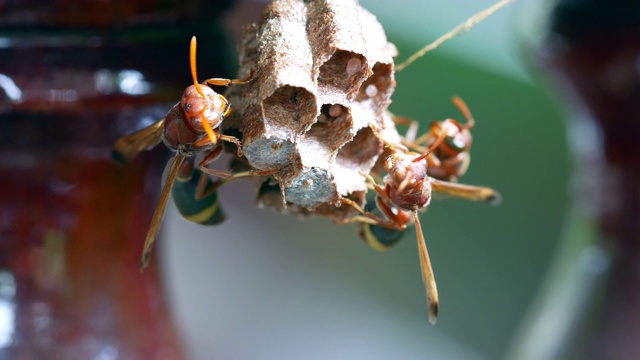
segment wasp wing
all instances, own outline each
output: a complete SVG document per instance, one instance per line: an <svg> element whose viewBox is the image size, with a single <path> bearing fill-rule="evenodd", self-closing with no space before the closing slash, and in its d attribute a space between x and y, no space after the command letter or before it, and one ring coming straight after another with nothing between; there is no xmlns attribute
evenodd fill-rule
<svg viewBox="0 0 640 360"><path fill-rule="evenodd" d="M145 150L149 150L157 146L162 141L165 117L149 126L126 136L122 137L116 141L112 154L114 159L121 163L126 163L130 161L134 158L141 152Z"/></svg>
<svg viewBox="0 0 640 360"><path fill-rule="evenodd" d="M488 202L495 205L500 203L501 199L501 194L491 188L485 187L468 185L444 181L431 178L430 179L433 192L445 195L464 199L474 201L479 201Z"/></svg>

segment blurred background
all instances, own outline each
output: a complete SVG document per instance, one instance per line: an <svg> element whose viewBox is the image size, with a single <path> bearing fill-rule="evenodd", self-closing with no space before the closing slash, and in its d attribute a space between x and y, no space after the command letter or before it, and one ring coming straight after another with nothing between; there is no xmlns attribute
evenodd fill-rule
<svg viewBox="0 0 640 360"><path fill-rule="evenodd" d="M429 323L414 233L408 230L404 240L384 253L374 251L358 239L355 225L336 225L323 218L300 219L255 207L256 183L237 180L219 191L228 221L212 228L185 222L170 201L161 236L149 269L138 272L139 251L158 196L162 168L171 154L163 147L144 153L128 166L117 166L110 155L114 139L155 122L177 101L190 81L187 39L197 34L199 78L234 76L238 58L234 48L242 26L257 19L266 2L257 0L183 1L0 1L0 298L0 358L7 359L467 359L636 359L640 357L640 246L639 140L640 90L639 4L631 0L613 6L605 0L519 0L397 73L391 112L418 120L423 131L433 120L464 119L450 100L455 94L465 100L476 120L471 165L461 182L495 188L503 194L500 206L436 198L421 217L442 303L437 326ZM397 63L491 4L493 0L405 0L400 5L380 0L361 0L361 5L376 15L399 52ZM226 167L229 156L215 163Z"/></svg>

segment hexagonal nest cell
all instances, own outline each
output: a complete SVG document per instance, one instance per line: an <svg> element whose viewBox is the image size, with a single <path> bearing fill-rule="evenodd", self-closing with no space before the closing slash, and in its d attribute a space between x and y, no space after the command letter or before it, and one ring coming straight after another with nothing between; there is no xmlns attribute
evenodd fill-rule
<svg viewBox="0 0 640 360"><path fill-rule="evenodd" d="M398 51L387 40L384 31L374 16L364 9L354 0L326 0L322 1L276 0L264 9L261 21L245 27L239 49L240 68L238 78L247 77L253 70L254 78L249 84L231 87L226 96L234 106L234 111L223 125L223 129L232 128L242 132L243 151L249 164L255 169L271 169L276 172L261 187L262 205L282 209L277 199L284 194L289 212L301 214L314 213L338 219L348 216L350 207L337 208L335 204L344 196L362 204L367 190L365 180L358 171L369 172L384 149L380 136L393 143L400 139L386 112L395 86L393 58ZM272 188L278 183L280 195Z"/></svg>

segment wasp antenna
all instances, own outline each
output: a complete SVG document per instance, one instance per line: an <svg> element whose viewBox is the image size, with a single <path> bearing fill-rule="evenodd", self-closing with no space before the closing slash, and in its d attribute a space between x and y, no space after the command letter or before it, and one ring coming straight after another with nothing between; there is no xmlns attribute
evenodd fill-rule
<svg viewBox="0 0 640 360"><path fill-rule="evenodd" d="M203 91L201 86L198 82L197 78L196 57L197 43L196 36L192 36L190 44L190 62L191 74L193 79L194 85L197 91L203 99L207 99ZM217 143L217 138L214 133L212 128L208 121L204 120L202 122L204 129L212 143L215 144Z"/></svg>
<svg viewBox="0 0 640 360"><path fill-rule="evenodd" d="M441 133L435 142L429 149L427 152L413 159L413 162L417 162L422 160L429 156L432 152L436 150L438 147L444 140L447 135L450 124L448 122L443 128Z"/></svg>
<svg viewBox="0 0 640 360"><path fill-rule="evenodd" d="M411 183L414 177L412 171L411 171L409 166L407 166L406 176L398 186L397 189L398 192L404 192L404 191Z"/></svg>
<svg viewBox="0 0 640 360"><path fill-rule="evenodd" d="M467 122L463 127L464 128L470 129L471 128L475 125L475 121L468 107L464 101L459 97L457 96L453 96L451 100L453 104L457 106L465 118L466 118Z"/></svg>
<svg viewBox="0 0 640 360"><path fill-rule="evenodd" d="M198 93L204 98L206 98L202 90L201 86L198 82L197 77L196 58L196 54L197 44L196 36L192 36L190 44L190 69L194 84Z"/></svg>

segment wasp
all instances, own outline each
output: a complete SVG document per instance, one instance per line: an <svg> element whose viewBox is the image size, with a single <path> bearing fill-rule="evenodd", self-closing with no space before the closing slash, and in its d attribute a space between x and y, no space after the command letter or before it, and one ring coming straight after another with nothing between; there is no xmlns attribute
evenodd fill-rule
<svg viewBox="0 0 640 360"><path fill-rule="evenodd" d="M454 96L451 100L459 109L467 122L463 124L454 119L448 118L442 121L435 121L430 124L429 131L417 138L418 122L409 118L394 116L394 123L401 125L405 125L409 127L402 143L412 150L422 153L432 146L443 132L447 130L442 144L427 157L429 175L439 180L456 181L467 172L470 162L470 150L472 143L471 129L475 126L475 121L467 105L461 98Z"/></svg>
<svg viewBox="0 0 640 360"><path fill-rule="evenodd" d="M445 137L441 144L431 153L426 158L428 166L427 172L433 179L455 182L466 173L470 163L470 150L472 142L471 128L475 127L475 121L467 105L460 97L455 96L451 99L453 104L457 106L466 119L466 124L460 124L457 120L450 118L443 121L435 121L430 124L428 132L417 138L419 122L405 117L393 116L395 124L409 126L406 134L402 139L402 143L412 150L419 152L425 152L428 147L432 146L443 132L444 127L448 127ZM373 248L380 251L385 250L399 241L407 230L396 230L361 222L358 231L360 238ZM375 199L367 199L364 210L380 217L382 214L375 204Z"/></svg>
<svg viewBox="0 0 640 360"><path fill-rule="evenodd" d="M357 209L361 215L350 218L346 222L364 222L363 238L375 248L384 249L398 241L405 231L408 224L413 223L415 227L422 277L426 289L429 308L429 320L434 324L437 319L439 304L436 282L417 210L426 208L430 204L432 192L469 200L496 203L500 202L500 195L495 190L485 187L466 185L437 179L428 175L428 157L435 152L448 135L450 125L445 124L443 130L428 150L422 154L409 151L381 139L392 152L384 159L384 167L387 174L382 184L378 184L371 175L361 172L376 195L375 202L379 213L368 211L349 199L342 199L343 202Z"/></svg>
<svg viewBox="0 0 640 360"><path fill-rule="evenodd" d="M219 158L223 149L221 141L236 144L240 157L242 149L240 140L235 137L222 134L219 127L224 119L230 114L232 106L224 96L216 92L210 86L228 86L232 84L245 84L252 80L253 73L246 79L233 79L213 78L205 80L202 84L198 83L196 65L196 39L194 35L190 43L190 66L193 84L186 88L180 101L170 109L165 117L148 127L121 138L114 144L114 157L123 162L129 161L142 151L151 149L161 142L175 152L168 169L165 183L162 188L160 198L155 210L145 241L140 265L141 269L146 267L165 212L169 195L173 192L176 204L181 213L189 220L204 224L216 224L223 220L216 189L225 182L233 178L254 175L254 171L239 173L232 173L208 168L209 164ZM224 179L213 184L207 174L217 176ZM195 165L195 156L201 154L205 157Z"/></svg>

